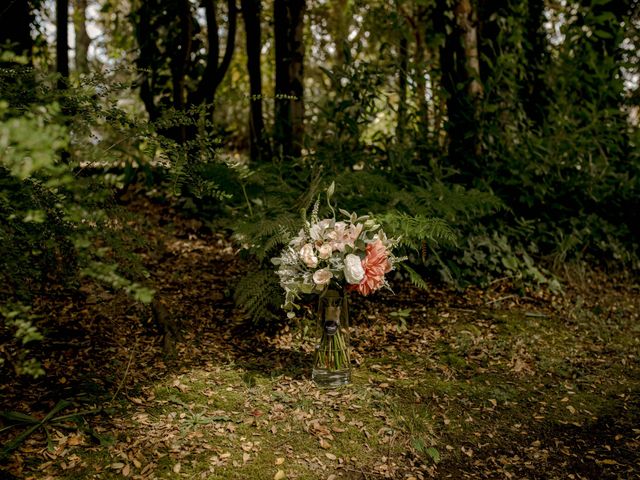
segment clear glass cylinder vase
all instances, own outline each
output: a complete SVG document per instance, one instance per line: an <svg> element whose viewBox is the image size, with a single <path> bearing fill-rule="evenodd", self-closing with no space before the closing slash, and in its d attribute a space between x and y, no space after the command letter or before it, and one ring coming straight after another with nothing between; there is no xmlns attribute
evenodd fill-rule
<svg viewBox="0 0 640 480"><path fill-rule="evenodd" d="M317 331L316 335L317 341L314 358L314 364L312 372L312 378L319 387L336 387L350 383L351 377L350 344L349 333L348 300L345 292L333 289L329 289L320 297L317 318Z"/></svg>

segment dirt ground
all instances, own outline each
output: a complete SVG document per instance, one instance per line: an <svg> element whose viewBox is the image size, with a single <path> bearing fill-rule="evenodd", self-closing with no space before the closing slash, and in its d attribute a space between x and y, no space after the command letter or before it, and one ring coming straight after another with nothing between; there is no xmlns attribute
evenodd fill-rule
<svg viewBox="0 0 640 480"><path fill-rule="evenodd" d="M336 390L320 390L310 380L312 342L298 323L256 327L233 303L233 284L247 268L226 236L212 232L202 221L186 218L170 207L139 199L126 208L146 214L131 216L129 225L142 241L137 249L158 299L153 309L87 281L78 293L50 293L35 303L47 341L37 353L47 373L39 380L3 375L0 391L0 439L6 454L0 466L0 478L61 479L155 478L216 479L424 479L640 479L640 287L637 280L574 269L565 281L562 295L533 290L515 293L507 281L493 283L489 289L458 292L435 286L425 292L398 281L393 284L396 294L382 293L352 302L353 384ZM180 327L176 344L158 334L158 315ZM32 426L33 432L18 438Z"/></svg>

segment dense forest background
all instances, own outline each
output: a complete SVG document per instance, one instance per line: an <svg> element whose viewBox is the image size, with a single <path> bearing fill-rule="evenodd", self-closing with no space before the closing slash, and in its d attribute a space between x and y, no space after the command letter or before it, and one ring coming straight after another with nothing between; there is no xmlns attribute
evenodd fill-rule
<svg viewBox="0 0 640 480"><path fill-rule="evenodd" d="M401 235L410 261L403 272L419 287L429 278L459 287L508 280L523 288L530 285L561 291L563 277L590 267L637 272L640 200L638 29L640 25L638 3L630 0L528 1L441 0L351 1L187 1L10 1L0 9L0 43L3 47L0 81L0 236L3 330L22 344L41 337L29 320L29 305L34 297L59 288L72 291L84 277L128 292L145 303L154 295L130 241L122 200L136 191L179 206L185 213L204 220L210 230L230 233L251 265L237 289L237 301L258 320L276 317L281 295L269 259L301 222L301 214L333 180L341 208L377 213L391 234ZM7 349L2 359L19 372L40 373L40 366Z"/></svg>
<svg viewBox="0 0 640 480"><path fill-rule="evenodd" d="M523 478L636 478L640 461L640 301L640 2L633 0L5 0L0 3L0 478L240 478L281 480L285 478ZM352 384L338 390L321 390L309 381L317 298L304 303L293 319L282 312L283 294L272 262L321 199L319 216L331 215L334 206L325 204L328 189L341 210L373 215L390 237L402 237L394 253L407 260L387 276L393 289L350 298Z"/></svg>

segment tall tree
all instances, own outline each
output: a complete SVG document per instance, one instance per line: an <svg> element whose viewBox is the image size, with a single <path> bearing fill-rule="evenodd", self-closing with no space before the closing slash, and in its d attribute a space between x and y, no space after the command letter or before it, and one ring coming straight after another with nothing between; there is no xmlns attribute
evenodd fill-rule
<svg viewBox="0 0 640 480"><path fill-rule="evenodd" d="M304 49L303 34L304 16L306 5L304 0L274 0L275 56L275 91L276 95L275 110L274 138L283 155L297 157L301 155L304 131L303 72Z"/></svg>
<svg viewBox="0 0 640 480"><path fill-rule="evenodd" d="M8 49L18 55L25 55L30 58L33 44L30 31L31 29L32 15L30 2L24 0L6 1L0 7L0 48L4 50Z"/></svg>
<svg viewBox="0 0 640 480"><path fill-rule="evenodd" d="M151 119L157 120L165 109L171 107L177 111L187 111L196 106L202 106L207 112L208 119L212 116L215 94L229 67L235 46L237 11L235 0L227 0L227 14L226 43L224 53L220 61L220 33L216 14L217 0L202 0L206 32L206 45L200 38L201 27L190 0L146 0L131 16L136 29L136 37L141 50L136 63L141 68L140 85L140 96ZM182 121L180 126L174 127L165 132L170 137L182 143L195 136L196 127L188 126Z"/></svg>
<svg viewBox="0 0 640 480"><path fill-rule="evenodd" d="M75 68L77 73L84 74L89 73L88 55L88 51L91 41L86 28L86 20L87 0L74 0L73 5L73 20L75 35Z"/></svg>
<svg viewBox="0 0 640 480"><path fill-rule="evenodd" d="M28 0L3 2L0 6L0 52L9 51L16 55L26 57L28 65L31 61L33 42L31 36L31 25L33 18L31 4ZM35 78L31 70L18 62L8 61L0 61L0 98L6 100L12 105L18 105L23 106L34 98L35 94L34 84Z"/></svg>
<svg viewBox="0 0 640 480"><path fill-rule="evenodd" d="M408 32L405 31L405 28L400 28L399 31L400 36L398 52L399 56L398 75L398 95L399 95L397 116L396 133L396 139L399 144L402 144L404 140L404 134L406 129L407 115L407 87L408 81L409 59Z"/></svg>
<svg viewBox="0 0 640 480"><path fill-rule="evenodd" d="M227 6L228 28L225 49L221 62L220 59L220 44L219 29L216 14L216 0L203 0L207 25L207 38L208 44L207 49L206 64L204 72L193 95L189 99L189 103L193 105L197 105L205 103L211 105L214 103L216 91L227 72L230 65L235 47L236 32L237 26L237 9L235 0L227 0Z"/></svg>
<svg viewBox="0 0 640 480"><path fill-rule="evenodd" d="M545 116L545 110L548 99L548 93L544 75L548 60L547 47L547 37L544 27L544 14L545 4L544 0L528 0L527 14L525 24L525 60L527 67L525 80L522 86L524 108L528 115L537 125L541 125Z"/></svg>
<svg viewBox="0 0 640 480"><path fill-rule="evenodd" d="M250 113L249 117L250 145L251 160L258 161L266 154L268 149L263 118L262 97L261 58L262 41L261 36L261 21L260 16L261 4L260 0L241 0L241 6L245 30L247 61L247 67L250 85Z"/></svg>
<svg viewBox="0 0 640 480"><path fill-rule="evenodd" d="M68 37L68 11L69 5L68 0L56 0L56 71L61 77L59 84L60 87L64 86L69 75L69 56L68 52L69 48Z"/></svg>
<svg viewBox="0 0 640 480"><path fill-rule="evenodd" d="M478 41L476 23L477 15L470 0L456 0L451 10L448 0L437 0L437 13L438 23L444 36L444 41L440 49L440 65L442 86L446 94L447 111L448 155L451 165L460 170L461 177L470 180L476 177L482 171L478 162L479 150L477 115L477 101L482 92L482 86L480 82L480 70L478 54Z"/></svg>

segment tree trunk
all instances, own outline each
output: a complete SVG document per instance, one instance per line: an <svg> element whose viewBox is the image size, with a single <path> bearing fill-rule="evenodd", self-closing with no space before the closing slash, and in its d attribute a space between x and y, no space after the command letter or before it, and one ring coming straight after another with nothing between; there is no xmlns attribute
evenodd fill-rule
<svg viewBox="0 0 640 480"><path fill-rule="evenodd" d="M68 0L56 0L56 71L61 77L58 84L59 88L63 88L66 85L69 74L69 60L68 51L69 47L68 42Z"/></svg>
<svg viewBox="0 0 640 480"><path fill-rule="evenodd" d="M441 82L446 96L447 112L448 156L450 163L460 171L461 179L470 181L481 175L481 171L477 158L479 154L478 128L476 111L477 107L476 102L482 90L478 77L479 71L477 48L477 34L473 21L474 17L469 0L459 0L455 3L453 20L450 13L447 0L439 0L437 9L438 23L445 38L444 43L440 49Z"/></svg>
<svg viewBox="0 0 640 480"><path fill-rule="evenodd" d="M33 43L30 32L32 19L31 6L29 2L25 0L12 1L2 2L7 5L0 6L0 45L4 48L7 44L11 44L11 51L17 55L26 55L30 60Z"/></svg>
<svg viewBox="0 0 640 480"><path fill-rule="evenodd" d="M396 139L398 144L402 144L404 141L404 134L406 130L407 114L407 88L408 66L409 54L407 37L401 32L402 37L400 38L399 47L399 57L398 84L398 96L399 94L396 131Z"/></svg>
<svg viewBox="0 0 640 480"><path fill-rule="evenodd" d="M87 32L86 25L86 18L87 0L74 0L74 5L73 18L75 33L75 68L77 73L81 74L85 74L89 73L88 52L91 40Z"/></svg>
<svg viewBox="0 0 640 480"><path fill-rule="evenodd" d="M300 157L302 148L304 130L303 75L304 45L303 40L303 20L305 8L305 0L274 0L274 21L275 33L276 81L275 90L276 96L274 137L284 156Z"/></svg>
<svg viewBox="0 0 640 480"><path fill-rule="evenodd" d="M333 22L333 30L332 35L335 47L334 58L334 64L336 68L344 65L346 59L345 50L351 47L348 41L349 27L348 11L349 5L348 0L334 0L330 3L332 7L331 18Z"/></svg>
<svg viewBox="0 0 640 480"><path fill-rule="evenodd" d="M156 81L157 73L154 67L154 59L158 58L159 54L157 47L151 33L152 28L151 23L152 7L150 3L145 1L141 3L140 7L137 12L138 20L135 26L135 32L138 43L140 49L140 53L136 61L140 74L139 84L140 86L140 96L151 121L154 122L160 117L160 111L154 99L154 93L156 90Z"/></svg>
<svg viewBox="0 0 640 480"><path fill-rule="evenodd" d="M198 88L189 99L189 103L193 105L208 104L213 112L216 91L224 78L229 68L235 47L235 41L237 25L237 8L234 0L227 0L228 21L227 38L222 61L220 61L220 40L218 30L219 29L216 14L216 4L215 0L205 0L204 3L207 26L207 37L208 49L205 70L198 84Z"/></svg>
<svg viewBox="0 0 640 480"><path fill-rule="evenodd" d="M471 97L476 98L482 94L482 85L480 82L480 68L478 48L477 21L477 15L469 0L459 0L454 10L456 18L457 27L462 39L462 43L464 50L464 55L466 71L469 78L468 85L468 92Z"/></svg>
<svg viewBox="0 0 640 480"><path fill-rule="evenodd" d="M260 161L266 155L268 150L265 135L262 104L261 54L262 40L261 42L260 0L241 0L242 13L245 27L247 62L247 67L250 85L250 111L249 120L250 142L250 153L252 161Z"/></svg>

